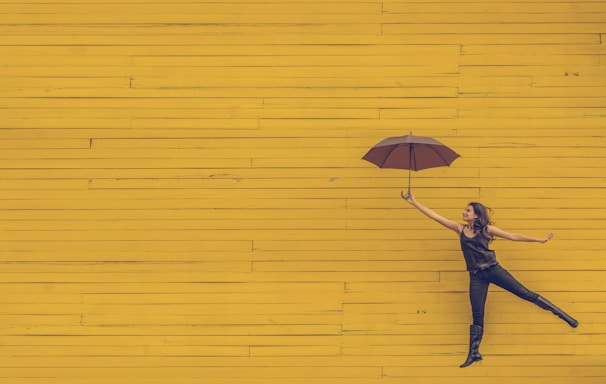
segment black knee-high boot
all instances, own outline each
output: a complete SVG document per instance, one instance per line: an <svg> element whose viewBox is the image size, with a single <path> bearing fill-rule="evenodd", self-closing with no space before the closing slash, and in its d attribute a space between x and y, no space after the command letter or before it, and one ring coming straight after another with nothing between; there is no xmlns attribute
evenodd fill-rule
<svg viewBox="0 0 606 384"><path fill-rule="evenodd" d="M542 309L550 311L554 314L559 317L570 325L571 327L576 328L578 325L578 321L573 318L545 298L539 295L534 303Z"/></svg>
<svg viewBox="0 0 606 384"><path fill-rule="evenodd" d="M466 361L459 367L463 368L468 366L474 363L474 362L482 360L482 356L479 352L480 341L481 342L483 334L483 327L476 325L470 325L470 337L469 350L468 355Z"/></svg>

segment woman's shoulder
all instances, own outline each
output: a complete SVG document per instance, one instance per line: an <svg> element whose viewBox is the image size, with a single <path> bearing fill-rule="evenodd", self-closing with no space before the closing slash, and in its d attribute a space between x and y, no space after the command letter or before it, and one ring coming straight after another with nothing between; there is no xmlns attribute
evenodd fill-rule
<svg viewBox="0 0 606 384"><path fill-rule="evenodd" d="M457 226L457 231L459 235L464 231L467 226L466 224L461 224L463 223L456 222Z"/></svg>

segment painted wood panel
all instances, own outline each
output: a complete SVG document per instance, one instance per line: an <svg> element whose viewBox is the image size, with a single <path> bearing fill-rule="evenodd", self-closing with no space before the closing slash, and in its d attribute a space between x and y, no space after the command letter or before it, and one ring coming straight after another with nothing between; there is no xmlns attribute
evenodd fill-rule
<svg viewBox="0 0 606 384"><path fill-rule="evenodd" d="M522 1L288 0L259 1L153 0L0 0L0 257L0 375L3 383L255 384L274 383L386 384L397 383L603 383L606 376L605 250L605 64L606 6L602 0L535 2ZM496 224L506 230L540 236L553 230L557 237L546 245L497 241L493 245L501 262L532 289L544 294L582 322L574 331L554 316L495 287L489 294L482 362L462 371L458 366L466 356L470 315L465 267L454 235L410 208L398 195L407 185L407 171L380 170L360 158L382 138L412 133L438 138L462 155L452 166L412 173L412 186L418 200L455 220L469 201L480 200L493 208Z"/></svg>

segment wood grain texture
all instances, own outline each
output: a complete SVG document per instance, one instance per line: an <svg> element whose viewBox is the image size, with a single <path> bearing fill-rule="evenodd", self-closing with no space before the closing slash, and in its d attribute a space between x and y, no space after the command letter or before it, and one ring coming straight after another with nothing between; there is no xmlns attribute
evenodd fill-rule
<svg viewBox="0 0 606 384"><path fill-rule="evenodd" d="M511 383L602 384L606 375L605 234L606 108L606 6L602 0L531 2L523 0L385 0L240 0L234 1L188 0L0 0L0 316L0 378L6 384L190 384L274 384ZM407 185L407 171L379 169L360 159L369 148L384 138L411 133L435 137L462 155L451 166L412 173L412 188L419 201L456 220L469 201L481 201L492 207L498 227L539 237L553 230L557 236L546 245L495 241L498 259L528 287L543 294L578 318L582 324L573 331L551 314L494 287L490 291L482 351L485 361L465 370L459 369L467 350L470 315L465 267L456 236L409 207L398 195Z"/></svg>

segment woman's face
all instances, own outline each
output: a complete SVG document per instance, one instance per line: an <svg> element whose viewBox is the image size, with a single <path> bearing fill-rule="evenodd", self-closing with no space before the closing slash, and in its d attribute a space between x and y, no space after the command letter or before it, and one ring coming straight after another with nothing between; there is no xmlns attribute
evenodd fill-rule
<svg viewBox="0 0 606 384"><path fill-rule="evenodd" d="M463 212L462 219L465 221L472 221L476 219L478 217L477 216L472 205L468 205Z"/></svg>

